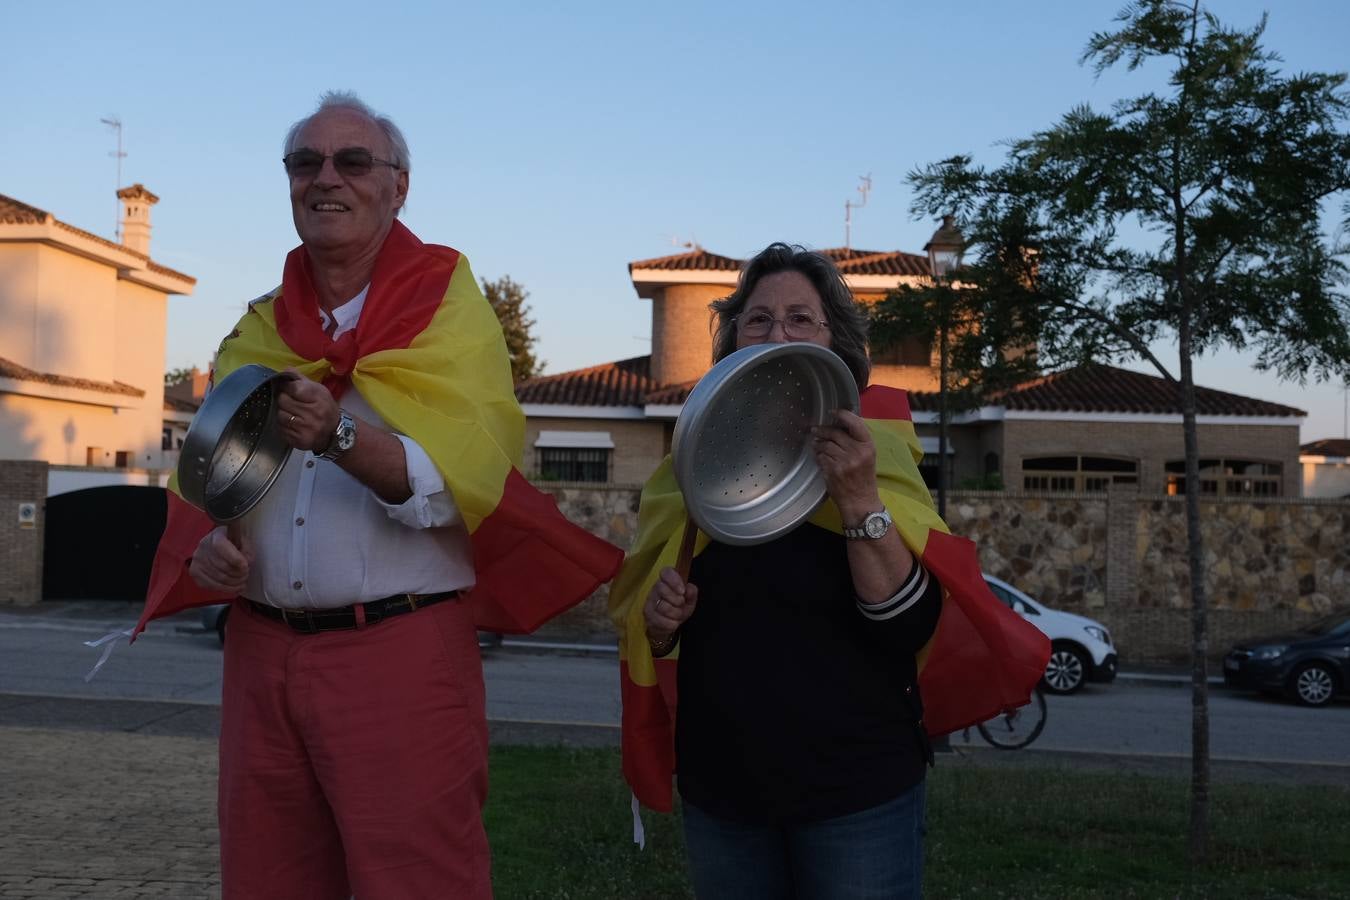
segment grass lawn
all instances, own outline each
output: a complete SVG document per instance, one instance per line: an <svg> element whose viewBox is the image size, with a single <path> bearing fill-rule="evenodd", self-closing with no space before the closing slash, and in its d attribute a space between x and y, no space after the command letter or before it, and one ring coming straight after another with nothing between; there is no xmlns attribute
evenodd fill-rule
<svg viewBox="0 0 1350 900"><path fill-rule="evenodd" d="M1044 769L992 769L948 764L930 773L926 898L1325 898L1350 896L1350 791L1335 788L1219 784L1211 787L1212 862L1194 873L1184 862L1189 790L1185 780ZM682 838L677 817L644 813L648 849L641 851L632 843L629 793L620 776L618 750L520 747L494 747L491 752L491 794L485 817L492 846L495 890L499 898L670 898L691 896L685 875Z"/></svg>

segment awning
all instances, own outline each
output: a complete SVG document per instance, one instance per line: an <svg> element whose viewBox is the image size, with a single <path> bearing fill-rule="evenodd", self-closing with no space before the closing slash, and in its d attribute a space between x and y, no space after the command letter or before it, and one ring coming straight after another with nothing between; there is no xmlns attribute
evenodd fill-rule
<svg viewBox="0 0 1350 900"><path fill-rule="evenodd" d="M598 449L613 449L615 445L608 431L571 431L541 430L534 444L535 448L575 448Z"/></svg>

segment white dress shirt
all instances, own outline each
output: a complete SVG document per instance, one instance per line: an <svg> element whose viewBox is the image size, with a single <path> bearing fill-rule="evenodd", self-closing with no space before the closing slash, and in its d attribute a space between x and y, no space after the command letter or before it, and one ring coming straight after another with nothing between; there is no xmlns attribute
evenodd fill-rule
<svg viewBox="0 0 1350 900"><path fill-rule="evenodd" d="M339 466L307 451L293 450L283 470L262 500L241 521L241 531L254 554L245 597L275 606L318 609L340 607L403 593L426 593L469 588L474 584L470 539L452 495L428 454L412 439L396 433L404 448L411 497L400 505L389 504ZM333 311L332 318L321 311L324 327L337 337L356 326L369 288ZM368 426L387 427L354 387L349 387L340 401L343 408Z"/></svg>

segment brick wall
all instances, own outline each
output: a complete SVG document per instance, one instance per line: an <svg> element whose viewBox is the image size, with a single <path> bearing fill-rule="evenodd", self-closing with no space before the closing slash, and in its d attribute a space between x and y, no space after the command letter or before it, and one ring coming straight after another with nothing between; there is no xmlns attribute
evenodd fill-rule
<svg viewBox="0 0 1350 900"><path fill-rule="evenodd" d="M41 599L43 541L47 487L47 463L40 461L10 461L0 461L0 604L24 606L37 603ZM24 528L19 521L19 506L25 503L36 503L36 520L32 528Z"/></svg>
<svg viewBox="0 0 1350 900"><path fill-rule="evenodd" d="M1005 419L1003 423L1003 480L1008 488L1022 487L1022 460L1027 457L1081 454L1123 457L1139 462L1139 490L1147 495L1165 492L1165 463L1184 458L1183 433L1178 424ZM1228 457L1281 463L1282 469L1282 493L1286 496L1299 496L1301 485L1299 462L1299 429L1294 425L1198 425L1198 438L1201 457Z"/></svg>
<svg viewBox="0 0 1350 900"><path fill-rule="evenodd" d="M640 485L650 476L667 452L666 432L668 424L660 420L555 418L533 417L527 419L524 455L524 472L533 479L539 473L535 444L541 430L564 431L608 432L613 442L611 482L616 485Z"/></svg>
<svg viewBox="0 0 1350 900"><path fill-rule="evenodd" d="M731 293L731 288L725 285L695 285L671 285L656 292L653 299L652 322L652 378L659 384L676 384L698 379L712 367L711 319L708 304Z"/></svg>

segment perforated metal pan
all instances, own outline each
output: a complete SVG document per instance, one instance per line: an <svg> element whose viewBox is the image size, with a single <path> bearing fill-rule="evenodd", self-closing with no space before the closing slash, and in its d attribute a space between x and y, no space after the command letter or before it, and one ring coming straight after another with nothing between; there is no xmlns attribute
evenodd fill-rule
<svg viewBox="0 0 1350 900"><path fill-rule="evenodd" d="M833 409L859 410L858 388L846 364L834 352L814 344L791 342L748 346L725 357L701 379L687 398L674 430L672 449L674 472L689 513L698 527L714 540L735 546L764 543L792 530L813 512L826 495L825 481L812 452L810 427L831 422Z"/></svg>
<svg viewBox="0 0 1350 900"><path fill-rule="evenodd" d="M284 467L292 449L281 435L277 421L277 399L282 385L293 376L257 364L240 367L215 385L194 417L182 448L177 471L179 488L183 498L221 524L240 518L262 499Z"/></svg>

